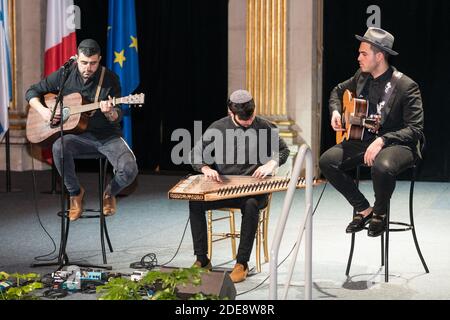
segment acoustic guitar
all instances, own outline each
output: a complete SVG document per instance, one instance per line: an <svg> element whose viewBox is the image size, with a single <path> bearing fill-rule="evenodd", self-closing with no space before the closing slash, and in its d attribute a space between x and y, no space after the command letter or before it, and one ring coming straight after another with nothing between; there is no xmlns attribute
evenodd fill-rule
<svg viewBox="0 0 450 320"><path fill-rule="evenodd" d="M84 131L87 127L89 119L89 112L100 108L100 102L91 103L87 104L83 104L83 97L78 93L74 93L63 97L63 110L61 118L63 122L63 130L65 134L69 133L78 134ZM26 132L26 136L31 143L46 145L53 143L60 135L60 122L56 124L50 123L44 120L40 114L33 108L29 107L29 112L27 117ZM136 105L142 106L145 99L145 94L137 94L119 98L113 98L112 102L114 106L119 104ZM44 97L44 105L53 111L56 106L56 95L49 94Z"/></svg>
<svg viewBox="0 0 450 320"><path fill-rule="evenodd" d="M369 108L368 102L367 100L355 98L352 92L346 89L343 96L343 111L341 116L342 122L342 127L343 131L336 131L336 142L337 144L341 143L344 139L348 140L353 139L362 140L366 129L373 133L378 133L380 126L381 115L374 115L368 116Z"/></svg>

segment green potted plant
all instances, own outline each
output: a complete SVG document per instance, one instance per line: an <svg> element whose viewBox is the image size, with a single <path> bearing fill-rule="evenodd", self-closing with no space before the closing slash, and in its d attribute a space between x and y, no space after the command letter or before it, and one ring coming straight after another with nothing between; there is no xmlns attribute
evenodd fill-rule
<svg viewBox="0 0 450 320"><path fill-rule="evenodd" d="M24 274L15 273L11 275L5 272L0 272L0 280L3 284L3 288L0 292L0 300L37 300L40 298L32 294L35 290L43 288L43 284L37 280L40 280L40 275L34 273Z"/></svg>
<svg viewBox="0 0 450 320"><path fill-rule="evenodd" d="M97 293L100 294L99 300L176 300L185 299L196 300L219 299L219 296L207 295L200 293L188 296L180 294L177 287L181 286L185 286L189 284L196 286L201 285L201 274L207 271L196 266L185 269L176 269L170 272L154 271L148 272L143 278L138 281L133 281L126 278L114 278L109 280L105 285L97 287Z"/></svg>

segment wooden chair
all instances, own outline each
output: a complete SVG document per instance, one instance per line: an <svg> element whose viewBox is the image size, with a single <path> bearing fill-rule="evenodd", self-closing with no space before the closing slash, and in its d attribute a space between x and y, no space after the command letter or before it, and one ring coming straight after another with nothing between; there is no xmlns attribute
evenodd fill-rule
<svg viewBox="0 0 450 320"><path fill-rule="evenodd" d="M215 211L226 212L226 215L221 215L215 218L213 218L213 210L208 210L207 215L208 252L209 259L212 259L212 244L215 242L230 239L232 252L232 259L236 259L236 238L240 238L240 232L236 230L235 223L235 213L241 210L238 208L222 208L214 210ZM266 207L260 209L260 213L256 235L256 266L257 272L261 272L261 241L263 245L265 263L269 261L268 238L268 226L270 209L272 194L269 194L268 203ZM219 221L229 219L230 231L228 232L213 232L213 222Z"/></svg>

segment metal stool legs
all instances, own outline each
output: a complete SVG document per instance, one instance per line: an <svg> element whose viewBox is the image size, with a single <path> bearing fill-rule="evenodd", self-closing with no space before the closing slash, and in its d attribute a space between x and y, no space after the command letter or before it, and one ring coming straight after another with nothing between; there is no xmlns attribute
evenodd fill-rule
<svg viewBox="0 0 450 320"><path fill-rule="evenodd" d="M106 183L107 167L107 159L99 158L99 180L98 184L99 194L99 204L100 226L100 233L102 252L103 260L104 265L107 263L105 246L104 239L106 237L108 244L110 252L113 252L113 250L109 236L106 224L105 216L103 210L103 199L104 187Z"/></svg>
<svg viewBox="0 0 450 320"><path fill-rule="evenodd" d="M351 240L350 251L347 264L346 271L345 275L348 276L349 274L352 260L354 251L355 239L355 233L352 233L351 236ZM359 187L360 171L360 166L357 166L356 171L356 178L355 183L357 187ZM354 208L353 213L353 217L357 214L356 210Z"/></svg>
<svg viewBox="0 0 450 320"><path fill-rule="evenodd" d="M394 232L411 231L413 236L415 247L426 273L429 273L429 270L424 259L419 246L415 230L413 214L413 202L414 188L417 171L416 173L417 168L415 165L412 169L412 175L410 187L409 202L409 214L410 220L409 224L398 222L391 222L390 217L390 203L388 203L386 217L387 218L385 237L383 233L381 236L381 266L385 266L385 283L389 282L389 244L390 232ZM355 232L351 236L351 241L350 250L346 270L346 276L350 274L350 269L353 256L355 241ZM357 186L359 186L360 172L360 166L358 166L356 170L356 178L355 182ZM395 229L390 227L390 225L401 225L407 228ZM355 209L352 215L356 215Z"/></svg>
<svg viewBox="0 0 450 320"><path fill-rule="evenodd" d="M104 187L106 183L107 165L107 159L100 157L99 160L98 190L99 194L99 209L95 210L87 209L86 212L97 212L100 214L97 216L87 216L83 218L99 218L100 222L100 237L102 253L103 263L107 264L106 252L105 243L105 236L107 241L110 252L114 252L112 246L109 236L107 228L106 221L103 211L103 199ZM66 222L65 231L64 248L66 247L68 239L70 223L69 217L67 215Z"/></svg>
<svg viewBox="0 0 450 320"><path fill-rule="evenodd" d="M412 228L411 229L416 249L423 266L427 274L428 272L429 274L429 270L424 259L419 246L416 234L414 221L413 214L413 197L414 187L416 175L417 174L415 169L414 167L413 174L413 180L412 178L410 189L409 206L410 224Z"/></svg>
<svg viewBox="0 0 450 320"><path fill-rule="evenodd" d="M382 246L381 244L382 256L382 265L381 263L382 267L384 262L385 271L385 282L387 283L389 280L389 246L390 218L390 202L388 202L386 216L386 230L385 232L386 236L386 240L383 247L384 238L383 240L383 233L381 236L381 240ZM385 248L384 253L384 255L383 254L383 248ZM383 256L384 257L384 261L383 260Z"/></svg>

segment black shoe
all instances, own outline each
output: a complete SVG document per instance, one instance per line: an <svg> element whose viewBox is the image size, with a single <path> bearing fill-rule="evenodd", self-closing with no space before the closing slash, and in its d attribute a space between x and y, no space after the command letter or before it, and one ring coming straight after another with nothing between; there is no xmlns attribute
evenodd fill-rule
<svg viewBox="0 0 450 320"><path fill-rule="evenodd" d="M371 237L377 237L381 235L382 233L386 231L386 215L378 215L374 214L368 228L368 236Z"/></svg>
<svg viewBox="0 0 450 320"><path fill-rule="evenodd" d="M348 225L346 229L346 233L355 233L360 231L364 229L365 225L367 225L370 221L373 215L372 211L370 214L365 217L364 218L362 214L358 214L354 215L352 222Z"/></svg>

